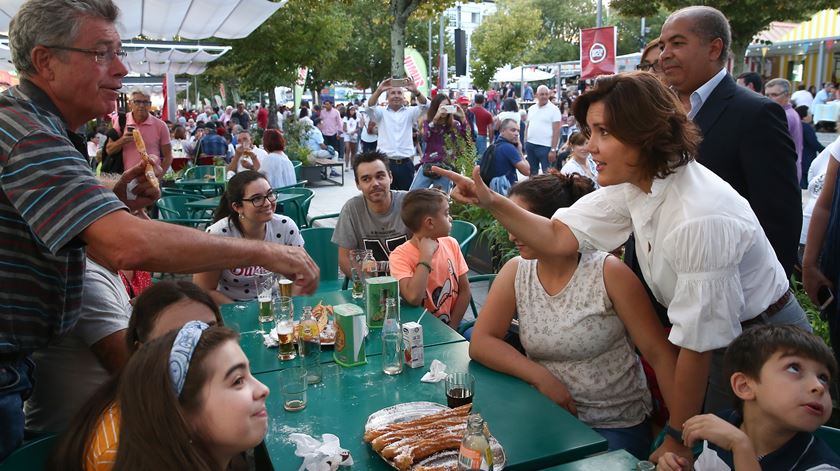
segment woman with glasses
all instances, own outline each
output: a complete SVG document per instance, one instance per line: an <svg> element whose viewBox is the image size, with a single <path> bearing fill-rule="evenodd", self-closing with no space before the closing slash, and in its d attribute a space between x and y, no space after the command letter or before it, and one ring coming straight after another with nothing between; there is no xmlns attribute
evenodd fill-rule
<svg viewBox="0 0 840 471"><path fill-rule="evenodd" d="M235 175L230 179L214 216L214 223L207 229L208 233L224 237L242 238L303 247L304 242L295 223L286 216L275 214L277 197L265 176L258 172L250 170L245 170ZM208 291L216 303L221 304L234 302L255 300L257 296L256 289L257 274L262 268L258 266L246 266L233 269L200 273L195 274L193 278L194 283Z"/></svg>
<svg viewBox="0 0 840 471"><path fill-rule="evenodd" d="M660 53L659 44L659 38L655 38L646 45L641 57L641 61L636 68L637 70L646 71L653 73L662 80L664 80L664 76L660 67L659 66L659 57Z"/></svg>

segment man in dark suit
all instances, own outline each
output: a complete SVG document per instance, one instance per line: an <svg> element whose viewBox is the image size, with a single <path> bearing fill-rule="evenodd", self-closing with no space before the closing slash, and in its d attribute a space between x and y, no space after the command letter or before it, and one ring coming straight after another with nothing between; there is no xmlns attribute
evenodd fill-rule
<svg viewBox="0 0 840 471"><path fill-rule="evenodd" d="M687 112L702 131L703 139L697 160L725 180L748 201L759 220L785 271L789 276L797 259L798 239L802 222L801 194L796 181L796 152L788 130L784 110L777 104L766 98L738 86L725 69L731 38L728 22L719 11L708 7L690 7L673 13L663 26L660 42L660 63L666 80L677 93Z"/></svg>
<svg viewBox="0 0 840 471"><path fill-rule="evenodd" d="M797 184L795 163L797 158L783 109L775 102L737 85L726 69L731 37L728 21L720 11L710 7L696 6L682 9L670 15L661 29L659 65L667 82L677 94L688 115L701 129L703 140L696 159L726 181L748 201L759 220L786 273L790 275L796 256L802 216L800 191ZM684 399L679 410L672 410L666 429L668 436L663 444L651 457L656 460L666 451L676 452L686 458L691 458L691 452L681 444L679 428L696 404L703 403L705 412L729 408L731 391L728 380L722 373L723 349L704 352L690 352L682 348L674 377L688 380L676 383L677 391ZM789 292L761 314L768 317L786 309L804 317L798 305L791 305ZM631 249L625 261L632 266L636 261ZM657 306L660 317L668 314L662 306ZM775 321L783 322L785 315L780 315Z"/></svg>

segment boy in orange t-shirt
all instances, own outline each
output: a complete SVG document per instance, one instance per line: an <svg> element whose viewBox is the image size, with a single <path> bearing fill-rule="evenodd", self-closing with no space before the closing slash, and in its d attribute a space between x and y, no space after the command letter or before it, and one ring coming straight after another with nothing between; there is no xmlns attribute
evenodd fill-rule
<svg viewBox="0 0 840 471"><path fill-rule="evenodd" d="M413 233L412 238L392 251L389 258L391 275L399 281L400 294L411 305L423 304L426 309L454 329L458 328L468 305L470 297L470 288L467 276L468 268L457 241L449 235L451 228L448 198L442 191L434 189L417 189L409 192L403 199L401 217L404 223Z"/></svg>

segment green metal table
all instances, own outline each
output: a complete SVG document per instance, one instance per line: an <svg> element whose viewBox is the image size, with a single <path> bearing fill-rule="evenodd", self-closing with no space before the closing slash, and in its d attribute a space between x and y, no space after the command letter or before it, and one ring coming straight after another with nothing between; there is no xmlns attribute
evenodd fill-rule
<svg viewBox="0 0 840 471"><path fill-rule="evenodd" d="M185 203L185 206L193 210L204 210L213 209L218 208L221 196L216 196L204 199ZM297 200L305 195L299 194L277 193L277 198L276 203L279 204L290 201Z"/></svg>
<svg viewBox="0 0 840 471"><path fill-rule="evenodd" d="M277 348L267 348L264 344L262 327L267 332L272 327L269 323L261 326L258 320L258 302L253 302L221 305L221 312L226 325L240 332L240 344L249 360L251 371L254 374L278 370L297 365L297 360L282 361L277 358ZM427 313L421 321L426 346L438 345L465 341L464 337L434 316ZM325 304L334 305L353 302L350 290L320 293L314 296L300 296L294 298L295 318L299 318L304 305L315 306L320 300ZM382 350L381 339L381 329L371 329L366 339L366 353L368 357L381 355ZM401 308L401 322L416 321L422 312L422 308L411 306L402 301ZM332 347L324 346L321 356L321 363L329 363L334 361Z"/></svg>
<svg viewBox="0 0 840 471"><path fill-rule="evenodd" d="M544 469L546 471L636 471L636 466L640 460L625 450L616 450L605 453L589 457L569 463L568 463Z"/></svg>
<svg viewBox="0 0 840 471"><path fill-rule="evenodd" d="M265 441L274 469L295 469L302 461L294 455L294 446L288 439L289 433L298 432L318 438L324 433L332 433L340 438L341 446L350 450L354 460L354 469L371 470L391 469L363 440L364 426L368 416L377 410L400 403L419 401L446 403L443 383L422 383L420 379L434 358L446 364L448 372L467 371L477 379L473 410L482 414L491 432L505 449L507 464L505 469L514 470L539 469L580 459L608 448L605 439L526 383L516 378L489 369L469 359L467 341L425 347L425 368L405 369L401 375L388 376L381 372L380 356L367 359L369 364L353 368L344 368L334 363L323 365L323 382L308 388L306 408L295 413L283 410L277 371L259 374L255 377L273 390L266 401L270 421Z"/></svg>

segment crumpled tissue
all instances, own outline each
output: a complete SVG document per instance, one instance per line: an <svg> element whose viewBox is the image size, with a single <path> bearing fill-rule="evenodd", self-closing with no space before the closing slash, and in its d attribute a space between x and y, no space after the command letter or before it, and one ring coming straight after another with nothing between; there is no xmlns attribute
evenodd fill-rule
<svg viewBox="0 0 840 471"><path fill-rule="evenodd" d="M353 466L353 460L348 450L341 448L339 438L332 434L321 434L322 442L306 434L298 433L292 433L288 436L292 442L296 444L295 455L303 458L303 462L298 471L333 471L337 470L339 466Z"/></svg>
<svg viewBox="0 0 840 471"><path fill-rule="evenodd" d="M430 365L430 369L421 379L422 382L432 383L436 383L441 381L446 378L447 374L446 371L447 365L435 359Z"/></svg>
<svg viewBox="0 0 840 471"><path fill-rule="evenodd" d="M270 330L268 334L262 334L264 339L264 346L268 348L275 348L279 346L278 336L276 332L276 326Z"/></svg>

